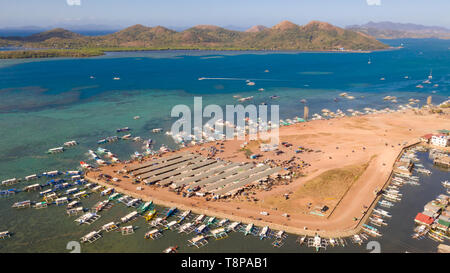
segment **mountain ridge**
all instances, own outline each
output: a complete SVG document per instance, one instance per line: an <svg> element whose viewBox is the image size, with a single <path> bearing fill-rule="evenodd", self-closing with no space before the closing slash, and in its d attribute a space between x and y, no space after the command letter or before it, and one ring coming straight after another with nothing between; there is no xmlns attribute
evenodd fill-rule
<svg viewBox="0 0 450 273"><path fill-rule="evenodd" d="M377 22L373 22L371 21L362 25L351 25L346 27L346 29L361 32L379 39L415 38L433 38L450 39L450 29L444 27L438 26L430 26L408 23L399 23L387 21Z"/></svg>
<svg viewBox="0 0 450 273"><path fill-rule="evenodd" d="M305 25L298 25L288 21L283 21L270 28L263 26L255 26L245 31L228 30L222 27L211 25L199 25L180 31L175 31L162 26L150 27L139 24L133 25L113 33L97 36L85 36L64 29L58 28L24 37L0 37L0 46L4 45L32 48L90 50L97 49L105 51L143 49L153 50L164 49L200 49L223 50L285 50L308 51L366 51L386 49L390 47L368 35L339 27L320 21L312 21Z"/></svg>

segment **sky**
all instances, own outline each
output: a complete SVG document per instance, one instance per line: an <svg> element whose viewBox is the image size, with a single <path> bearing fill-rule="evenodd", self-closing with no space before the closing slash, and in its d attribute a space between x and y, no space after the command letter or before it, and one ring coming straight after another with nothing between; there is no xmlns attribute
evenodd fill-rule
<svg viewBox="0 0 450 273"><path fill-rule="evenodd" d="M136 24L151 26L161 25L169 27L189 27L200 24L210 24L222 26L231 26L244 28L256 25L272 26L283 20L288 20L301 25L313 20L325 21L340 26L366 23L370 21L388 21L450 27L450 0L158 0L8 0L0 0L0 27L41 26L78 26L87 25L108 26L112 28L124 27Z"/></svg>

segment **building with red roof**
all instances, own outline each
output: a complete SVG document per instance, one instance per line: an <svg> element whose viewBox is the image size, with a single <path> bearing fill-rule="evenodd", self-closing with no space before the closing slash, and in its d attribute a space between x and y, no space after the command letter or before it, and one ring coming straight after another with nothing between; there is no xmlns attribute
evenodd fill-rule
<svg viewBox="0 0 450 273"><path fill-rule="evenodd" d="M430 225L434 222L434 218L428 216L422 213L418 213L416 216L414 221L419 224L421 224L429 226Z"/></svg>

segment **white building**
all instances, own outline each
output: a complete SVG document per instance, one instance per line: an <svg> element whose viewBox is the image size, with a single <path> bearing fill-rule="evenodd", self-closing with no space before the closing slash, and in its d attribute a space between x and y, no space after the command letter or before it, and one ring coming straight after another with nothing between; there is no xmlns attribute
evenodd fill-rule
<svg viewBox="0 0 450 273"><path fill-rule="evenodd" d="M447 147L449 143L449 136L447 136L443 134L439 135L433 135L431 139L431 144L437 146L443 147Z"/></svg>

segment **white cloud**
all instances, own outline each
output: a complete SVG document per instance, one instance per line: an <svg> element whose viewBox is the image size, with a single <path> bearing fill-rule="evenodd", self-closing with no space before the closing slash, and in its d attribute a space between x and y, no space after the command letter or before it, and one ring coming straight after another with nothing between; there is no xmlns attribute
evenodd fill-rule
<svg viewBox="0 0 450 273"><path fill-rule="evenodd" d="M81 4L81 0L66 0L67 4L70 6L80 6Z"/></svg>
<svg viewBox="0 0 450 273"><path fill-rule="evenodd" d="M366 0L367 4L370 6L381 6L381 0Z"/></svg>

